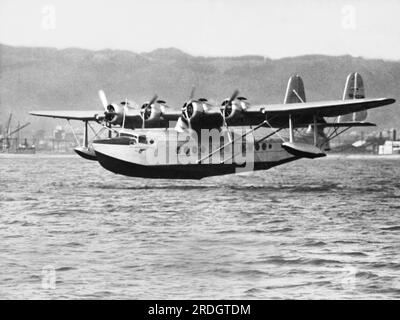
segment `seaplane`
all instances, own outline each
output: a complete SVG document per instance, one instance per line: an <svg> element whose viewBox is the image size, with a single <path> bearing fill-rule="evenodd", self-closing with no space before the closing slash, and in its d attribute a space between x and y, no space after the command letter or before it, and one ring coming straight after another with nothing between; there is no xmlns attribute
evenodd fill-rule
<svg viewBox="0 0 400 320"><path fill-rule="evenodd" d="M156 95L140 107L131 103L127 99L119 104L109 103L103 91L99 91L99 96L105 111L32 111L31 115L71 120L79 120L84 122L84 135L83 144L74 150L84 158L98 161L102 167L114 173L134 177L164 179L201 179L206 177L269 169L276 166L303 158L312 159L326 156L331 140L353 127L367 127L376 125L366 121L367 110L392 104L396 101L391 98L366 98L363 80L358 72L348 74L346 81L342 99L311 102L307 102L302 78L298 75L293 75L289 79L283 103L252 105L236 90L218 106L211 104L204 98L195 98L193 89L189 99L185 102L180 110L173 110ZM90 122L95 122L101 125L100 131L108 131L108 137L100 137L100 133L91 127ZM88 136L88 126L94 131L94 137L89 143Z"/></svg>

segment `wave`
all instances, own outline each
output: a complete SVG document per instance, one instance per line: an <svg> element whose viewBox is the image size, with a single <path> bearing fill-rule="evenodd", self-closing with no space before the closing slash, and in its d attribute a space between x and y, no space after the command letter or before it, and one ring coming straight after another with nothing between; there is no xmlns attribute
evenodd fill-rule
<svg viewBox="0 0 400 320"><path fill-rule="evenodd" d="M312 241L309 241L303 244L304 246L308 246L315 247L323 246L327 245L327 243L322 241L310 240Z"/></svg>
<svg viewBox="0 0 400 320"><path fill-rule="evenodd" d="M158 190L183 190L204 189L209 189L218 187L216 186L192 185L157 185L151 186L153 185L136 186L114 185L99 185L93 184L95 185L89 185L89 187L98 188L98 189L119 190L153 190L151 189Z"/></svg>
<svg viewBox="0 0 400 320"><path fill-rule="evenodd" d="M319 281L312 281L294 284L273 285L268 285L270 286L263 287L263 289L268 290L276 289L280 288L281 289L288 288L292 288L308 286L312 285L323 286L331 285L333 283L330 281L323 280Z"/></svg>
<svg viewBox="0 0 400 320"><path fill-rule="evenodd" d="M400 226L391 226L387 227L383 227L379 228L382 230L389 231L398 231L400 230Z"/></svg>
<svg viewBox="0 0 400 320"><path fill-rule="evenodd" d="M280 185L278 184L274 186L268 185L231 185L217 184L213 185L191 184L182 184L176 185L172 184L160 185L138 185L134 186L130 185L112 184L98 184L94 183L87 186L91 188L115 190L152 190L150 189L159 190L193 190L200 189L198 190L211 189L225 189L237 191L245 191L249 192L254 191L256 192L261 191L278 191L309 192L323 192L333 190L337 188L337 184L309 185Z"/></svg>
<svg viewBox="0 0 400 320"><path fill-rule="evenodd" d="M277 229L268 231L268 232L273 233L280 233L293 231L293 228L287 227L285 228Z"/></svg>
<svg viewBox="0 0 400 320"><path fill-rule="evenodd" d="M61 271L59 272L66 271L74 270L77 268L71 267L58 267L60 268L56 268L55 271Z"/></svg>
<svg viewBox="0 0 400 320"><path fill-rule="evenodd" d="M318 266L326 264L342 264L343 262L336 260L331 259L313 258L300 258L288 259L278 256L274 257L271 257L261 262L264 263L269 263L283 265L314 265Z"/></svg>

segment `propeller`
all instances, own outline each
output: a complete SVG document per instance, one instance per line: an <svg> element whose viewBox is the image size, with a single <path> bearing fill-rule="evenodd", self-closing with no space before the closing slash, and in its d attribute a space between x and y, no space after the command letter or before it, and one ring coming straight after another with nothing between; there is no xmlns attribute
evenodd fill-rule
<svg viewBox="0 0 400 320"><path fill-rule="evenodd" d="M108 104L106 96L103 90L99 90L98 93L100 99L102 103L103 107L105 110L106 112L107 110Z"/></svg>
<svg viewBox="0 0 400 320"><path fill-rule="evenodd" d="M212 108L212 106L208 101L206 98L202 98L196 99L194 98L196 87L194 86L193 85L189 96L189 100L185 102L182 108L182 113L183 117L179 118L176 126L175 129L179 131L182 131L188 128L190 131L192 128L192 122L191 124L193 114L195 111L195 107L197 111L199 111L194 104L201 105L202 110L204 110L208 111L211 106Z"/></svg>
<svg viewBox="0 0 400 320"><path fill-rule="evenodd" d="M196 88L193 84L189 97L189 100L185 102L182 108L182 114L185 116L189 129L191 129L191 123L189 115L189 109L188 111L189 106L192 110L190 111L193 112L193 105L192 105ZM178 131L182 131L183 126L184 122L181 118L180 120L179 118L176 128L180 127Z"/></svg>
<svg viewBox="0 0 400 320"><path fill-rule="evenodd" d="M154 101L155 103L158 97L157 94L155 94L149 103L149 105L150 107L153 103L154 105Z"/></svg>
<svg viewBox="0 0 400 320"><path fill-rule="evenodd" d="M230 98L223 101L221 107L221 111L223 114L224 120L227 115L227 111L229 110L229 114L231 113L232 109L232 105L234 100L238 97L239 93L240 92L236 89L233 93Z"/></svg>
<svg viewBox="0 0 400 320"><path fill-rule="evenodd" d="M99 90L98 93L100 99L103 107L105 111L104 113L106 122L111 122L115 120L116 120L117 114L116 114L114 106L111 104L109 104L105 94L103 90Z"/></svg>
<svg viewBox="0 0 400 320"><path fill-rule="evenodd" d="M237 98L239 94L239 90L236 89L233 93L230 98L223 101L221 107L220 111L222 115L223 119L223 124L226 129L227 129L229 142L233 141L230 133L229 128L226 121L227 112L229 109L229 115L232 111L232 107L233 101Z"/></svg>
<svg viewBox="0 0 400 320"><path fill-rule="evenodd" d="M126 114L126 109L128 106L128 102L127 97L124 102L121 102L121 104L123 107L123 116L122 127L124 130L125 126Z"/></svg>
<svg viewBox="0 0 400 320"><path fill-rule="evenodd" d="M189 116L188 110L188 106L187 106L184 111L185 113L186 119L188 123L189 130L191 130L191 120Z"/></svg>
<svg viewBox="0 0 400 320"><path fill-rule="evenodd" d="M156 93L149 102L144 103L141 109L140 113L142 120L142 129L146 128L145 127L146 114L147 116L149 111L151 114L151 106L156 102L158 97Z"/></svg>
<svg viewBox="0 0 400 320"><path fill-rule="evenodd" d="M112 106L113 105L109 105L105 94L103 90L99 90L98 93L100 100L105 111L104 114L105 115L104 119L106 123L107 124L105 124L109 131L108 133L108 137L111 138L111 125L112 124L108 123L109 116L112 115L115 117L115 109L113 113L113 115L111 112L111 108L114 109Z"/></svg>

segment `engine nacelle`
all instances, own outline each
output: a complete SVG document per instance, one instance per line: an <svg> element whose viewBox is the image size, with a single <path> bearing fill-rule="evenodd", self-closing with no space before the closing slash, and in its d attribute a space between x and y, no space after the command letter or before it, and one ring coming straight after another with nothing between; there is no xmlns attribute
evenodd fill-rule
<svg viewBox="0 0 400 320"><path fill-rule="evenodd" d="M149 103L144 103L141 109L142 115L145 121L155 121L160 120L162 114L160 106L157 104L152 104L150 107Z"/></svg>
<svg viewBox="0 0 400 320"><path fill-rule="evenodd" d="M190 100L184 104L182 108L182 112L183 118L192 122L200 119L204 112L203 102L193 101L195 100Z"/></svg>
<svg viewBox="0 0 400 320"><path fill-rule="evenodd" d="M107 110L105 113L105 119L107 123L114 125L121 125L123 120L124 112L123 107L116 104L111 104L107 106Z"/></svg>
<svg viewBox="0 0 400 320"><path fill-rule="evenodd" d="M244 110L245 111L247 107L247 106L245 102L241 100L230 101L229 99L226 99L222 102L221 107L221 111L223 114L226 120L233 119L241 116Z"/></svg>

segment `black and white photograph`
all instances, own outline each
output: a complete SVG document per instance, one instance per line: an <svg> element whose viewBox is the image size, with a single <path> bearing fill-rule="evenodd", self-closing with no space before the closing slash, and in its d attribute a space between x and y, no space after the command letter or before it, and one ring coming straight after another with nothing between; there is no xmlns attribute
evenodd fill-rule
<svg viewBox="0 0 400 320"><path fill-rule="evenodd" d="M249 319L256 314L251 301L278 300L400 300L400 0L281 0L0 0L0 300L134 300L153 301L140 313L151 319L231 317ZM190 309L179 305L179 301L189 303Z"/></svg>

